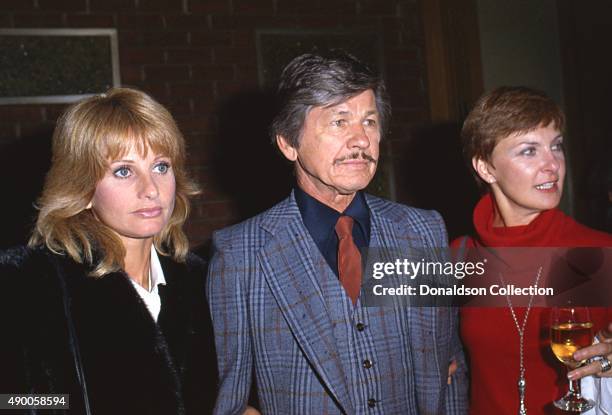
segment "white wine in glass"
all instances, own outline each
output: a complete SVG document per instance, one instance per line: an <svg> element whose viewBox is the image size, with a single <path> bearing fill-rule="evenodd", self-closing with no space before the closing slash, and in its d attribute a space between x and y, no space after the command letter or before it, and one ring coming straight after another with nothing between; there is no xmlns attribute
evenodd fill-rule
<svg viewBox="0 0 612 415"><path fill-rule="evenodd" d="M551 343L551 348L558 360L565 364L568 370L576 369L586 361L577 361L573 358L573 354L580 349L591 345L593 341L593 326L588 308L584 307L569 307L555 307L551 309L551 331L550 335ZM573 380L569 380L569 392L560 399L554 402L555 406L560 409L573 412L582 412L593 408L594 402L581 396L579 381Z"/></svg>

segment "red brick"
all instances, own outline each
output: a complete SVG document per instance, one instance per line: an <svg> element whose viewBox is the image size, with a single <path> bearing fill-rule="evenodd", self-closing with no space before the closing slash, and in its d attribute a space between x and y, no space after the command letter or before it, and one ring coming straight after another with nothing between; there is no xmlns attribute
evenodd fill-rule
<svg viewBox="0 0 612 415"><path fill-rule="evenodd" d="M51 10L56 11L62 11L66 12L71 11L85 11L87 4L86 0L38 0L38 7L40 10L47 11Z"/></svg>
<svg viewBox="0 0 612 415"><path fill-rule="evenodd" d="M416 47L413 46L409 47L387 47L384 51L385 59L387 62L398 63L402 62L407 63L417 62L420 58L420 50Z"/></svg>
<svg viewBox="0 0 612 415"><path fill-rule="evenodd" d="M297 16L284 17L270 16L257 16L247 15L235 16L213 15L211 17L211 26L212 30L224 30L237 28L242 29L253 29L263 27L273 27L277 29L281 29L285 28L290 29L294 28L298 21Z"/></svg>
<svg viewBox="0 0 612 415"><path fill-rule="evenodd" d="M34 14L14 14L14 23L15 27L62 27L62 18L61 14L57 13L38 13Z"/></svg>
<svg viewBox="0 0 612 415"><path fill-rule="evenodd" d="M257 58L255 50L247 50L240 48L215 48L214 53L216 63L223 64L250 63L256 62Z"/></svg>
<svg viewBox="0 0 612 415"><path fill-rule="evenodd" d="M57 104L55 105L45 105L44 110L44 120L52 122L56 122L59 117L63 114L66 109L68 105L66 104Z"/></svg>
<svg viewBox="0 0 612 415"><path fill-rule="evenodd" d="M380 18L376 17L359 15L340 15L339 18L339 24L348 28L355 31L364 30L381 30ZM389 28L383 27L382 30L388 29ZM395 22L394 18L392 21Z"/></svg>
<svg viewBox="0 0 612 415"><path fill-rule="evenodd" d="M171 29L177 28L182 29L207 29L209 26L208 17L204 15L197 15L189 14L191 15L181 14L165 14L164 19L168 28Z"/></svg>
<svg viewBox="0 0 612 415"><path fill-rule="evenodd" d="M223 81L217 81L217 99L223 100L234 95L247 91L253 90L259 87L256 82L245 82Z"/></svg>
<svg viewBox="0 0 612 415"><path fill-rule="evenodd" d="M185 81L189 79L189 67L185 65L148 65L144 67L145 73L145 79L147 82L156 81Z"/></svg>
<svg viewBox="0 0 612 415"><path fill-rule="evenodd" d="M171 63L182 64L180 63L193 64L212 63L212 49L208 48L184 48L180 49L169 49L166 51L167 57L167 62Z"/></svg>
<svg viewBox="0 0 612 415"><path fill-rule="evenodd" d="M212 221L210 222L188 222L185 226L186 232L191 243L196 243L201 244L209 241L214 231L224 228L236 222L236 219L232 220L223 219L225 220Z"/></svg>
<svg viewBox="0 0 612 415"><path fill-rule="evenodd" d="M178 12L182 11L183 5L181 0L139 0L138 5L138 9L148 11L152 10L159 11L165 11Z"/></svg>
<svg viewBox="0 0 612 415"><path fill-rule="evenodd" d="M7 28L7 27L11 27L13 26L13 22L12 17L10 14L0 14L0 27Z"/></svg>
<svg viewBox="0 0 612 415"><path fill-rule="evenodd" d="M128 30L120 31L119 36L120 44L134 46L153 46L157 47L178 46L188 46L188 36L187 32L177 31L163 31L153 28L155 31L147 32Z"/></svg>
<svg viewBox="0 0 612 415"><path fill-rule="evenodd" d="M190 158L190 154L195 153L202 151L206 152L210 150L210 146L214 136L211 134L206 133L190 132L189 133L185 132L184 135L187 145L187 156L188 162Z"/></svg>
<svg viewBox="0 0 612 415"><path fill-rule="evenodd" d="M198 114L194 115L174 114L177 123L180 129L184 134L199 133L206 133L210 132L210 123L207 117Z"/></svg>
<svg viewBox="0 0 612 415"><path fill-rule="evenodd" d="M298 22L296 27L300 28L309 29L320 29L322 28L327 29L337 27L339 27L339 23L338 18L334 16L306 15L302 15L297 18Z"/></svg>
<svg viewBox="0 0 612 415"><path fill-rule="evenodd" d="M0 107L0 118L4 121L16 122L29 121L35 124L44 120L43 115L42 107L37 105L5 105Z"/></svg>
<svg viewBox="0 0 612 415"><path fill-rule="evenodd" d="M120 68L121 78L122 84L138 84L142 82L144 78L142 67L138 65L134 65L130 66L122 64Z"/></svg>
<svg viewBox="0 0 612 415"><path fill-rule="evenodd" d="M371 16L376 15L396 15L398 10L398 6L396 1L388 0L383 1L377 0L360 0L359 5L359 13L363 15L367 15Z"/></svg>
<svg viewBox="0 0 612 415"><path fill-rule="evenodd" d="M423 108L406 109L394 108L393 111L393 119L403 123L412 124L412 125L417 124L423 123L427 121L429 116L428 112Z"/></svg>
<svg viewBox="0 0 612 415"><path fill-rule="evenodd" d="M278 2L277 11L279 15L287 14L310 15L327 16L354 15L357 11L357 2L353 0L336 0L332 1L326 0L319 0L315 1L311 0L282 0Z"/></svg>
<svg viewBox="0 0 612 415"><path fill-rule="evenodd" d="M110 14L68 14L66 17L67 26L72 27L98 27L102 28L107 27L115 27L115 19L114 15Z"/></svg>
<svg viewBox="0 0 612 415"><path fill-rule="evenodd" d="M235 78L233 65L194 65L192 68L192 74L194 79L197 80L211 81L216 80L232 80Z"/></svg>
<svg viewBox="0 0 612 415"><path fill-rule="evenodd" d="M192 103L190 99L177 99L171 98L173 99L165 99L162 104L169 110L171 114L184 116L191 115L193 112L192 107Z"/></svg>
<svg viewBox="0 0 612 415"><path fill-rule="evenodd" d="M216 102L213 97L202 95L192 99L194 104L193 110L194 114L198 114L203 116L207 114L211 114L215 112L218 108L217 102ZM215 123L211 128L216 126Z"/></svg>
<svg viewBox="0 0 612 415"><path fill-rule="evenodd" d="M90 4L90 11L105 11L118 12L136 9L136 0L89 0Z"/></svg>
<svg viewBox="0 0 612 415"><path fill-rule="evenodd" d="M131 13L129 14L123 13L119 15L118 22L119 28L130 30L137 30L141 29L146 30L162 30L164 26L162 15L158 14L153 14L141 13L135 14Z"/></svg>
<svg viewBox="0 0 612 415"><path fill-rule="evenodd" d="M278 15L284 15L288 14L293 15L295 14L300 15L315 13L317 13L318 5L311 0L282 0L277 2L277 11Z"/></svg>
<svg viewBox="0 0 612 415"><path fill-rule="evenodd" d="M55 126L55 122L47 122L33 123L26 121L19 123L20 138L27 138L32 137L45 136L51 138Z"/></svg>
<svg viewBox="0 0 612 415"><path fill-rule="evenodd" d="M166 87L164 83L153 82L151 83L142 83L139 85L139 89L148 94L152 96L156 101L162 102L169 99L170 96Z"/></svg>
<svg viewBox="0 0 612 415"><path fill-rule="evenodd" d="M211 148L205 148L199 147L196 152L193 148L190 152L189 157L189 163L190 165L203 167L211 165L213 158L213 153Z"/></svg>
<svg viewBox="0 0 612 415"><path fill-rule="evenodd" d="M230 13L230 0L187 0L187 5L188 11L193 13L212 14L219 14Z"/></svg>
<svg viewBox="0 0 612 415"><path fill-rule="evenodd" d="M386 65L387 77L390 80L402 80L420 78L422 71L421 67L419 62L416 60L410 63L389 63Z"/></svg>
<svg viewBox="0 0 612 415"><path fill-rule="evenodd" d="M419 7L417 2L410 0L399 0L398 3L398 12L399 10L398 16L400 17L407 16L411 16L409 15L415 16L419 15Z"/></svg>
<svg viewBox="0 0 612 415"><path fill-rule="evenodd" d="M8 123L0 123L0 143L6 143L13 140L17 137L16 125L15 124L11 122L6 122Z"/></svg>
<svg viewBox="0 0 612 415"><path fill-rule="evenodd" d="M237 215L234 204L230 201L223 201L209 202L205 201L198 205L198 212L199 216L205 218L209 220L230 219L236 217Z"/></svg>
<svg viewBox="0 0 612 415"><path fill-rule="evenodd" d="M21 11L35 10L35 0L3 0L1 4L2 10L6 12Z"/></svg>
<svg viewBox="0 0 612 415"><path fill-rule="evenodd" d="M272 15L274 12L274 0L233 0L233 10L234 14L238 15L242 14L257 15Z"/></svg>
<svg viewBox="0 0 612 415"><path fill-rule="evenodd" d="M259 78L258 70L257 66L253 65L236 65L236 73L235 80L242 82L258 82Z"/></svg>
<svg viewBox="0 0 612 415"><path fill-rule="evenodd" d="M426 97L424 97L422 92L418 89L412 88L404 89L402 94L397 94L392 96L391 102L393 108L402 108L413 109L420 106L424 105L427 101Z"/></svg>
<svg viewBox="0 0 612 415"><path fill-rule="evenodd" d="M160 48L147 47L143 48L120 48L120 62L123 64L160 64L164 63L164 52Z"/></svg>
<svg viewBox="0 0 612 415"><path fill-rule="evenodd" d="M232 45L232 39L231 32L227 31L192 31L191 34L191 44L195 46L227 47Z"/></svg>
<svg viewBox="0 0 612 415"><path fill-rule="evenodd" d="M251 29L244 30L241 28L232 31L232 45L235 47L240 48L255 49L256 42L256 38L255 31Z"/></svg>

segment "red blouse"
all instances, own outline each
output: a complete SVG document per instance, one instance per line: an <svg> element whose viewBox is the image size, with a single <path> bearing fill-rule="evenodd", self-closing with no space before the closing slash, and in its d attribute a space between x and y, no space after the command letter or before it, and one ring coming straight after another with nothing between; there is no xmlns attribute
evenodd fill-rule
<svg viewBox="0 0 612 415"><path fill-rule="evenodd" d="M518 412L519 336L509 308L479 308L463 307L460 314L461 334L470 365L471 386L470 391L470 415L504 414L514 415ZM528 225L512 227L493 227L493 198L487 194L479 202L474 211L473 219L477 235L473 238L468 239L468 246L513 246L517 247L536 246L546 247L565 246L612 246L612 235L590 229L578 223L557 209L545 211ZM549 334L549 309L538 307L531 310L527 321L524 345L526 388L526 403L529 414L546 414L563 413L553 408L552 401L561 397L567 390L566 370L556 359L550 350L548 338ZM612 309L592 308L592 318L597 329L612 321ZM526 308L516 308L519 325L523 320ZM458 238L451 245L456 247L461 243Z"/></svg>

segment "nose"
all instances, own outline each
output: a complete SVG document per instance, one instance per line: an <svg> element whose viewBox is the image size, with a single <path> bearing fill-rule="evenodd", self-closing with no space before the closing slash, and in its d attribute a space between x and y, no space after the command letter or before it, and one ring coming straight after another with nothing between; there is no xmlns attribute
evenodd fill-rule
<svg viewBox="0 0 612 415"><path fill-rule="evenodd" d="M351 128L350 135L347 145L350 148L367 149L370 145L370 138L367 134L365 127L360 123L358 123Z"/></svg>
<svg viewBox="0 0 612 415"><path fill-rule="evenodd" d="M547 151L544 156L543 165L544 170L556 173L558 172L564 162L564 157L562 153L558 153L551 151Z"/></svg>
<svg viewBox="0 0 612 415"><path fill-rule="evenodd" d="M139 187L140 185L139 192L139 197L144 198L151 199L156 199L159 195L159 191L158 186L154 178L151 174L145 174L140 176Z"/></svg>

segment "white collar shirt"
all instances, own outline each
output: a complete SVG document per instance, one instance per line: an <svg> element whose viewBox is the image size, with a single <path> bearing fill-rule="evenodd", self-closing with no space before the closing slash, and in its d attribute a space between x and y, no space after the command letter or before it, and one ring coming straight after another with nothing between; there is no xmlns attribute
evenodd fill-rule
<svg viewBox="0 0 612 415"><path fill-rule="evenodd" d="M147 290L136 282L131 278L129 278L136 291L142 299L151 315L156 323L161 309L161 300L158 289L159 284L166 285L166 281L163 272L159 258L154 246L152 244L151 249L150 265L149 282L149 290Z"/></svg>

